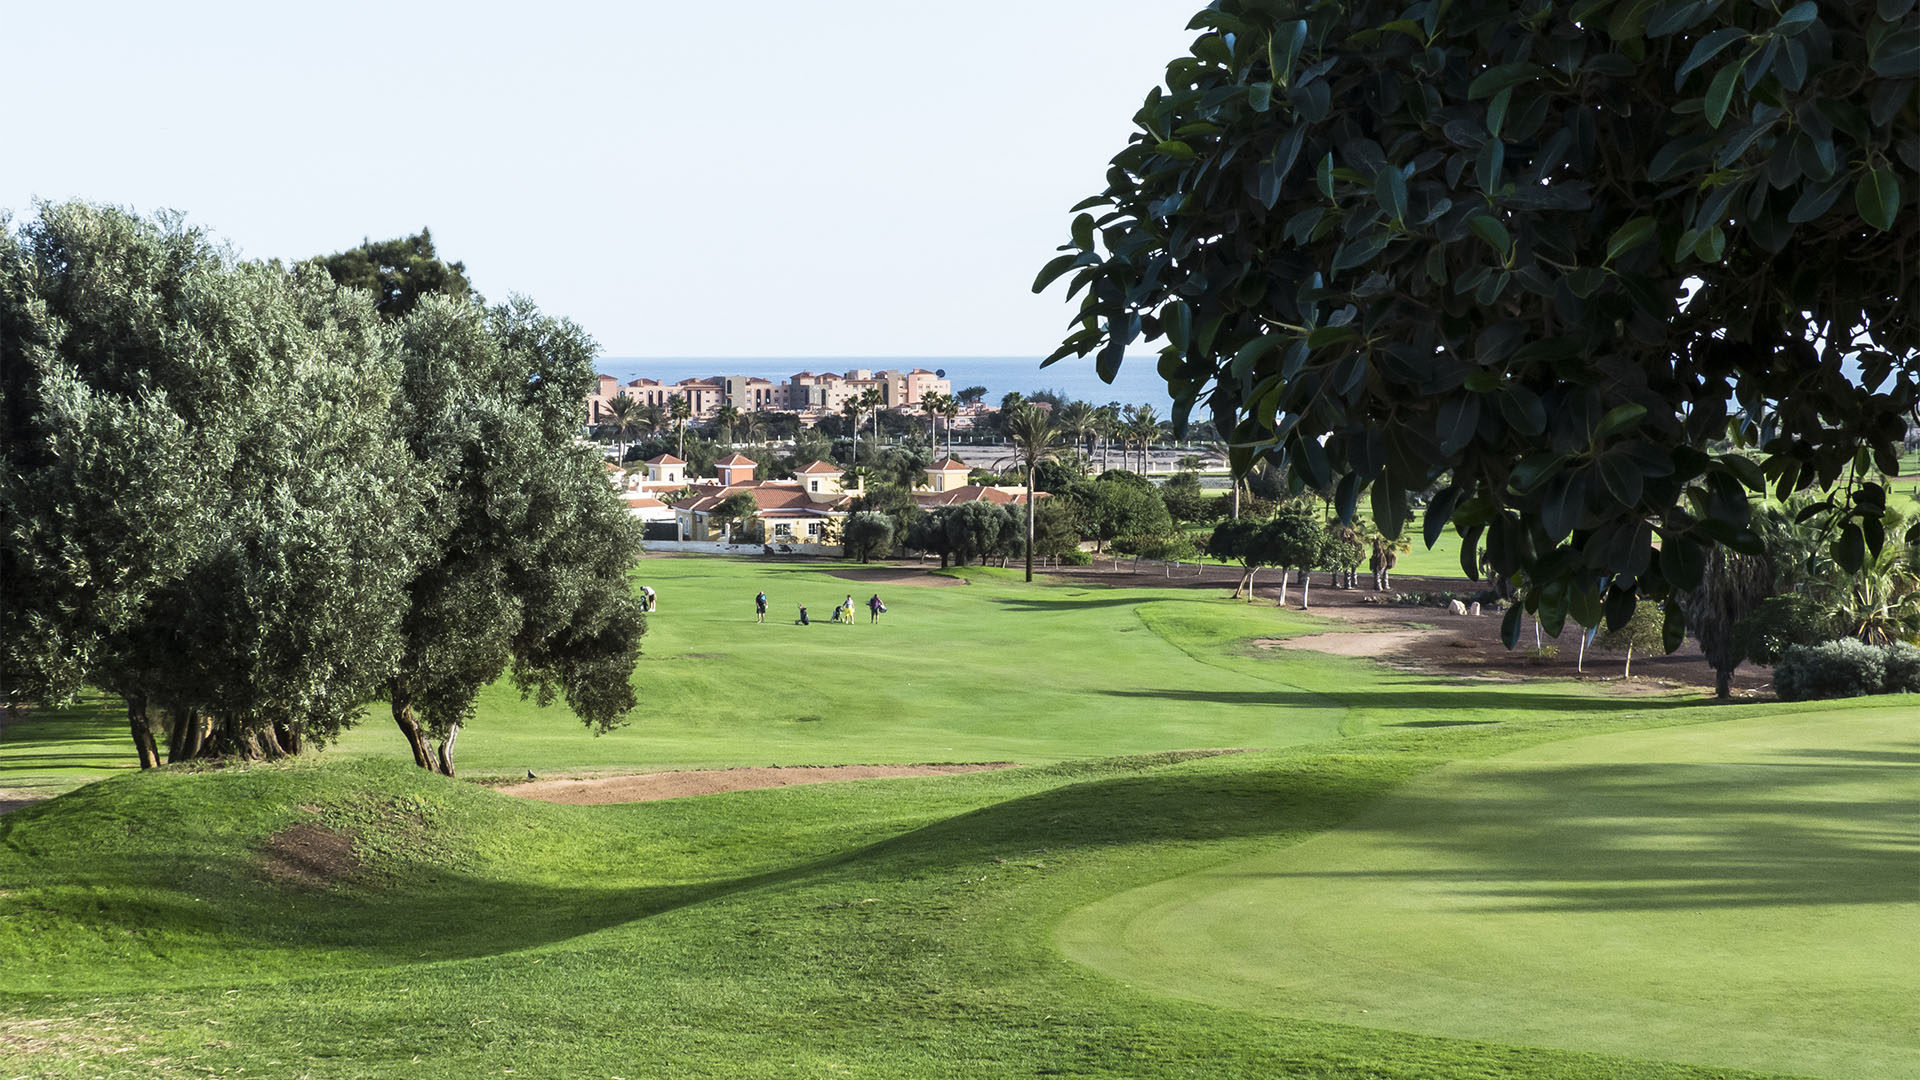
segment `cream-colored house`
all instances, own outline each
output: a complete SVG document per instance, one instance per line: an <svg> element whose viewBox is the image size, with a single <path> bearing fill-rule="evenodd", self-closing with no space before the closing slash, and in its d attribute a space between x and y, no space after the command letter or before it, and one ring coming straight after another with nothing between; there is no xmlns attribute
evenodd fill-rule
<svg viewBox="0 0 1920 1080"><path fill-rule="evenodd" d="M730 540L774 544L837 544L840 525L859 489L849 492L841 482L842 471L836 466L818 460L796 471L795 479L754 481L753 475L758 463L737 453L716 463L717 481L691 481L691 495L672 503L682 540ZM712 512L738 492L749 492L757 505L755 520L742 535L737 523L716 521Z"/></svg>

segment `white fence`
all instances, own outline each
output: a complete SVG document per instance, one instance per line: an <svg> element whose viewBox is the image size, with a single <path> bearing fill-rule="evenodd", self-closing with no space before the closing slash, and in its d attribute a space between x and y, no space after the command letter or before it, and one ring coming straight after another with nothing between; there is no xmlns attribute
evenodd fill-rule
<svg viewBox="0 0 1920 1080"><path fill-rule="evenodd" d="M766 557L762 544L751 542L728 543L717 541L683 541L647 540L644 545L646 551L652 553L684 553L723 554L758 557ZM783 544L776 543L774 547L776 555L802 555L843 557L843 548L839 545L792 543Z"/></svg>

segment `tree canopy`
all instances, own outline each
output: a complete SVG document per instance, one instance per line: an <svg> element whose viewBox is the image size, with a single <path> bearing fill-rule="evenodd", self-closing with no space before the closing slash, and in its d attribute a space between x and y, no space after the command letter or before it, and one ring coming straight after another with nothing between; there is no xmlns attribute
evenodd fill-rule
<svg viewBox="0 0 1920 1080"><path fill-rule="evenodd" d="M562 694L584 721L604 728L633 707L630 679L644 625L625 580L638 541L592 450L576 446L580 403L593 377L591 339L520 301L486 310L469 297L421 296L405 318L382 319L371 293L339 286L317 267L243 263L177 218L148 219L75 202L41 207L37 219L0 232L0 671L0 699L55 702L90 684L124 696L142 765L158 764L153 722L165 722L170 760L224 754L273 756L334 735L385 694L422 763L452 771L451 742L479 690L509 669L520 688L546 701ZM444 740L433 762L422 760L421 731Z"/></svg>
<svg viewBox="0 0 1920 1080"><path fill-rule="evenodd" d="M310 260L340 285L372 292L378 312L389 320L409 313L424 295L438 294L479 301L465 275L465 265L460 262L445 263L437 254L429 229L424 228L416 235L377 242L365 241L359 247Z"/></svg>
<svg viewBox="0 0 1920 1080"><path fill-rule="evenodd" d="M1892 471L1905 422L1920 401L1920 327L1911 303L1920 262L1912 176L1920 170L1920 36L1910 0L1841 5L1733 3L1728 0L1423 0L1220 0L1190 23L1200 34L1135 116L1137 129L1034 287L1067 277L1080 304L1072 332L1049 360L1088 355L1110 380L1131 343L1156 341L1178 428L1202 405L1229 439L1236 473L1262 458L1284 464L1293 490L1331 489L1343 523L1369 490L1376 522L1394 538L1411 519L1410 495L1433 491L1423 526L1429 544L1450 521L1463 537L1462 565L1523 580L1526 606L1554 633L1570 614L1586 625L1624 622L1641 598L1665 599L1672 643L1682 619L1672 598L1698 586L1711 549L1757 550L1749 522L1749 493L1826 490L1834 555L1855 567L1880 544L1884 491L1870 471Z"/></svg>

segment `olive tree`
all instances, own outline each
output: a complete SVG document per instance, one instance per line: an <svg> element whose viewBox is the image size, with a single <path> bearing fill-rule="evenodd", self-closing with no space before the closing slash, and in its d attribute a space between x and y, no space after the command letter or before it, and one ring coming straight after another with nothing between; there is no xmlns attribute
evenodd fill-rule
<svg viewBox="0 0 1920 1080"><path fill-rule="evenodd" d="M1832 5L1711 0L1351 0L1219 0L1191 22L1200 35L1148 95L1100 193L1080 203L1062 252L1039 273L1036 291L1064 277L1079 305L1071 333L1049 360L1088 355L1109 380L1135 342L1155 342L1178 428L1203 405L1230 440L1235 474L1259 459L1285 463L1292 491L1332 489L1342 523L1368 492L1378 527L1396 539L1411 518L1410 495L1438 485L1423 522L1429 545L1450 522L1462 537L1462 569L1525 580L1525 595L1502 626L1511 647L1526 609L1556 634L1569 614L1584 625L1624 623L1640 599L1665 600L1666 645L1677 646L1685 625L1676 598L1700 585L1709 550L1758 551L1748 518L1752 492L1822 491L1834 557L1853 569L1881 545L1885 490L1869 470L1894 471L1896 452L1920 394L1920 329L1911 300L1920 276L1920 226L1911 179L1920 169L1920 40L1911 0Z"/></svg>

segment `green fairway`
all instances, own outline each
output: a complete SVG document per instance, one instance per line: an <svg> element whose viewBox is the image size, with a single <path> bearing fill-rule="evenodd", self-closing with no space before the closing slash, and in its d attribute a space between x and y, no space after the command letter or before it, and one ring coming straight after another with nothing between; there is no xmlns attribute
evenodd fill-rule
<svg viewBox="0 0 1920 1080"><path fill-rule="evenodd" d="M638 578L661 596L635 678L642 704L626 727L596 738L562 705L540 709L503 684L487 691L459 743L461 770L473 776L765 765L987 761L1034 763L1205 747L1274 748L1422 720L1421 710L1446 706L1461 723L1528 711L1645 710L1676 702L1606 698L1590 685L1568 682L1499 689L1418 679L1362 660L1250 648L1249 640L1315 632L1326 624L1312 616L1197 590L1024 584L1017 572L975 567L920 578L943 586L890 586L835 576L845 564L772 563L736 558L662 557L643 561ZM0 789L16 782L48 794L135 764L123 713L97 701L80 710L51 713L0 733ZM324 755L405 758L405 745L380 705ZM800 602L819 616L852 592L858 605L877 590L890 608L880 622L794 624L792 612ZM770 595L773 612L764 626L753 621L752 597L762 588ZM42 731L57 736L58 750L42 746Z"/></svg>
<svg viewBox="0 0 1920 1080"><path fill-rule="evenodd" d="M1438 1034L1832 1076L1890 1078L1920 1075L1920 917L1914 825L1920 794L1914 708L1884 706L1853 711L1771 715L1708 725L1567 740L1439 771L1409 786L1359 821L1307 843L1120 895L1077 912L1061 932L1068 953L1119 978L1238 1008Z"/></svg>
<svg viewBox="0 0 1920 1080"><path fill-rule="evenodd" d="M1023 584L1013 570L962 568L968 586L877 586L836 576L837 564L656 557L639 569L661 597L637 680L645 704L630 726L596 739L562 708L538 709L495 687L459 744L469 773L620 771L699 765L1016 760L1008 771L757 790L629 806L532 803L414 769L379 709L340 745L292 764L133 770L123 714L102 702L39 713L0 735L0 788L42 795L118 774L0 818L0 1077L538 1077L1189 1078L1726 1080L1749 1069L1804 1068L1835 1080L1897 1075L1912 1047L1887 1034L1911 999L1912 807L1909 722L1887 703L1721 708L1682 696L1612 697L1577 683L1451 684L1356 659L1254 647L1252 640L1320 630L1317 618L1192 590ZM1735 1033L1779 1000L1778 975L1803 970L1794 1014L1753 1057L1705 1054L1696 1026ZM751 596L765 587L777 612L881 592L891 610L879 625L753 623ZM1883 1056L1817 1056L1844 1040ZM1306 908L1283 899L1309 889L1338 899ZM1562 977L1570 951L1605 963ZM1462 957L1502 970L1492 987ZM1392 994L1366 981L1390 967Z"/></svg>

